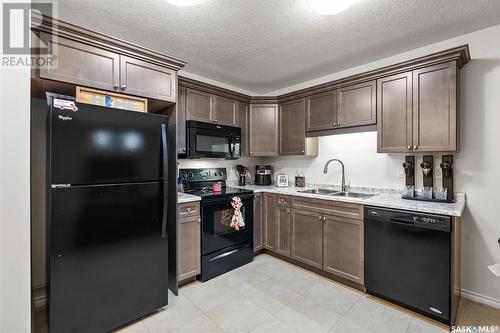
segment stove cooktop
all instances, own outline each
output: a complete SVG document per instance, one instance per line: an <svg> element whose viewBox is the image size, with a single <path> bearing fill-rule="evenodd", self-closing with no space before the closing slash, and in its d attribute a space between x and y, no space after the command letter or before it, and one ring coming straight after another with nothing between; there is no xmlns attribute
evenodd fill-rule
<svg viewBox="0 0 500 333"><path fill-rule="evenodd" d="M202 197L203 198L221 197L248 194L253 194L253 190L244 189L240 189L228 187L222 189L222 191L218 192L214 192L211 188L201 189L203 190L198 189L186 190L185 193Z"/></svg>

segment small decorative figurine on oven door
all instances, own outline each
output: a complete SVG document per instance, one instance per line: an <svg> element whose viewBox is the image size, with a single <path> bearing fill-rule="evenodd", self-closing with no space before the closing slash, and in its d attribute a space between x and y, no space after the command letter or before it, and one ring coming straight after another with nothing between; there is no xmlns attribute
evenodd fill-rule
<svg viewBox="0 0 500 333"><path fill-rule="evenodd" d="M241 229L239 228L244 228L245 225L243 216L240 209L243 205L241 198L237 197L233 197L231 203L231 204L234 209L234 211L231 220L230 227L235 229L237 231Z"/></svg>

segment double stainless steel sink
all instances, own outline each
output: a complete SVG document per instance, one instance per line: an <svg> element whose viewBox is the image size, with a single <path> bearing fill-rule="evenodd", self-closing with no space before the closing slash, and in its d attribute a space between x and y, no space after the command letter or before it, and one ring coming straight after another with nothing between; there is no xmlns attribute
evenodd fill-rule
<svg viewBox="0 0 500 333"><path fill-rule="evenodd" d="M370 194L354 192L345 192L333 190L323 189L318 189L320 188L316 189L312 189L300 191L297 192L302 193L321 195L336 196L341 197L358 198L363 199L372 197L376 194Z"/></svg>

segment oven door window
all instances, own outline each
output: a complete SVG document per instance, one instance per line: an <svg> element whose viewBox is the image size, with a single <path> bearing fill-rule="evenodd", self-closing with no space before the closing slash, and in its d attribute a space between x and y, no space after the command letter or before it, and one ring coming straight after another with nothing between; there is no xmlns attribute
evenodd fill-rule
<svg viewBox="0 0 500 333"><path fill-rule="evenodd" d="M216 136L210 135L196 134L196 139L195 146L196 152L203 153L210 153L218 155L225 156L230 154L229 147L230 142L229 137L225 136Z"/></svg>
<svg viewBox="0 0 500 333"><path fill-rule="evenodd" d="M240 208L244 222L244 226L236 228L230 224L234 211L231 205L231 198L227 198L211 202L207 202L203 204L202 213L202 254L207 254L224 248L251 240L253 236L253 198L243 199L243 206Z"/></svg>

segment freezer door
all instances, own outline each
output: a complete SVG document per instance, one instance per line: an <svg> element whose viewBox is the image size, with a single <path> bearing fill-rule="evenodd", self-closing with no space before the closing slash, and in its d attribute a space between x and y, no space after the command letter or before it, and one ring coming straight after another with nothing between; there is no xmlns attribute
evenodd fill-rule
<svg viewBox="0 0 500 333"><path fill-rule="evenodd" d="M120 110L89 105L79 103L77 111L63 110L54 107L50 111L50 184L66 184L79 185L127 182L156 181L168 177L163 167L167 164L166 157L166 129L167 120L165 116Z"/></svg>
<svg viewBox="0 0 500 333"><path fill-rule="evenodd" d="M48 227L49 243L49 332L106 332L145 315L167 304L168 276L168 248L167 240L162 233L166 230L163 224L163 182L153 183L110 186L88 186L51 189L51 214Z"/></svg>

